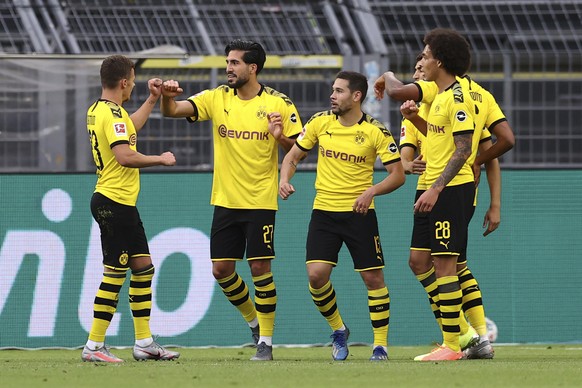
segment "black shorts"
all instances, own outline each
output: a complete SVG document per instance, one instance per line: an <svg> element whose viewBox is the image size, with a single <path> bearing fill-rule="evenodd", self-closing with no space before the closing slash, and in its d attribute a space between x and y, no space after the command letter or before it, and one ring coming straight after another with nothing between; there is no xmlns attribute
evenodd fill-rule
<svg viewBox="0 0 582 388"><path fill-rule="evenodd" d="M470 210L473 204L475 188L473 182L455 186L448 186L441 192L437 201L431 212L426 214L415 215L411 249L422 250L430 249L432 255L452 255L459 256L466 251L468 232L468 225L472 215Z"/></svg>
<svg viewBox="0 0 582 388"><path fill-rule="evenodd" d="M413 218L413 228L410 249L417 250L430 251L430 233L428 213L414 213ZM414 203L415 203L425 190L417 190L416 193Z"/></svg>
<svg viewBox="0 0 582 388"><path fill-rule="evenodd" d="M114 269L127 270L129 267L129 259L133 257L146 256L150 255L147 239L139 213L136 207L124 205L116 202L99 193L94 193L91 199L90 208L93 217L100 227L103 258L103 262L104 266Z"/></svg>
<svg viewBox="0 0 582 388"><path fill-rule="evenodd" d="M372 208L366 215L352 212L333 212L314 209L311 216L306 247L306 262L322 262L337 265L339 252L343 242L347 247L353 260L354 270L361 271L384 268L384 259L380 241L376 213Z"/></svg>
<svg viewBox="0 0 582 388"><path fill-rule="evenodd" d="M212 261L230 260L242 260L246 251L247 260L268 259L274 259L275 255L274 244L275 210L253 209L232 209L215 206L211 230L210 248Z"/></svg>

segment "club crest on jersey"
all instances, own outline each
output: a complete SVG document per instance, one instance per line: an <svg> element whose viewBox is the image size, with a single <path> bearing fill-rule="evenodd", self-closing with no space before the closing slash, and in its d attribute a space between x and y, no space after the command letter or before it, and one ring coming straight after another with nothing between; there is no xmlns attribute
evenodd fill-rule
<svg viewBox="0 0 582 388"><path fill-rule="evenodd" d="M355 143L359 145L362 145L365 141L365 137L363 132L361 131L357 131L355 138Z"/></svg>
<svg viewBox="0 0 582 388"><path fill-rule="evenodd" d="M127 134L126 124L124 123L114 123L113 125L116 136L126 136Z"/></svg>
<svg viewBox="0 0 582 388"><path fill-rule="evenodd" d="M267 116L266 107L264 106L260 106L256 113L256 117L259 119L265 119Z"/></svg>

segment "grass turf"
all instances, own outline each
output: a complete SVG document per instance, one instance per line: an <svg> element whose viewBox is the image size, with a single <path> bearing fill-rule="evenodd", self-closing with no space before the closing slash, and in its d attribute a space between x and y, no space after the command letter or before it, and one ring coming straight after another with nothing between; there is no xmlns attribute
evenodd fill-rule
<svg viewBox="0 0 582 388"><path fill-rule="evenodd" d="M0 350L0 378L2 387L150 387L184 387L188 386L211 387L359 387L374 386L411 387L578 387L582 386L582 345L535 345L497 346L494 360L465 360L454 362L416 362L412 360L414 356L430 351L430 347L389 347L389 362L370 362L371 347L351 346L349 359L341 363L332 361L329 347L302 348L274 348L274 362L249 362L255 351L251 348L182 348L180 360L169 362L137 362L133 360L130 349L111 349L114 354L126 360L123 364L111 365L99 363L85 363L80 360L81 350Z"/></svg>

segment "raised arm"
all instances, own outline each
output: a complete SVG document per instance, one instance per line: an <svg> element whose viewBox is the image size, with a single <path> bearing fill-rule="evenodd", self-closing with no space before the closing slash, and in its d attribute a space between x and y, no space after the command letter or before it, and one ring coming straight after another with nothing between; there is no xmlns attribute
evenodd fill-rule
<svg viewBox="0 0 582 388"><path fill-rule="evenodd" d="M374 84L374 93L377 99L381 100L384 96L384 92L393 99L399 101L411 100L418 101L420 97L418 87L413 83L405 84L397 78L392 71L386 72L377 79Z"/></svg>
<svg viewBox="0 0 582 388"><path fill-rule="evenodd" d="M148 87L150 94L146 100L137 111L130 115L130 118L132 121L137 132L144 126L161 94L162 80L158 78L148 80Z"/></svg>
<svg viewBox="0 0 582 388"><path fill-rule="evenodd" d="M187 100L176 101L175 98L183 93L183 89L179 85L178 81L173 80L163 81L161 91L162 95L161 106L161 112L166 117L192 117L195 113L194 105Z"/></svg>

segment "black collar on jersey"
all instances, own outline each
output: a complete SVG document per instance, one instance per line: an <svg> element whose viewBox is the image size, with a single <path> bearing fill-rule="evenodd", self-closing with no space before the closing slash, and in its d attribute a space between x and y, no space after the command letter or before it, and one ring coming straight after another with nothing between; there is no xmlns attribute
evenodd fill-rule
<svg viewBox="0 0 582 388"><path fill-rule="evenodd" d="M360 119L357 123L359 125L360 125L367 120L366 119L367 114L364 112L362 112L362 117ZM339 115L335 114L334 114L336 118L336 120L339 120Z"/></svg>
<svg viewBox="0 0 582 388"><path fill-rule="evenodd" d="M101 98L97 100L99 101L98 102L100 101L113 103L114 104L118 106L120 105L115 102L107 99L103 99Z"/></svg>
<svg viewBox="0 0 582 388"><path fill-rule="evenodd" d="M449 90L449 89L453 88L454 85L459 83L458 80L455 79L455 80L450 86L445 89L445 91Z"/></svg>
<svg viewBox="0 0 582 388"><path fill-rule="evenodd" d="M365 120L366 122L366 118L367 114L364 112L362 112L362 116L360 120L358 122L359 125L363 123Z"/></svg>
<svg viewBox="0 0 582 388"><path fill-rule="evenodd" d="M265 85L261 84L260 85L261 87L257 95L257 96L261 96L261 95L265 88ZM237 89L233 88L234 94L236 97L237 93Z"/></svg>

